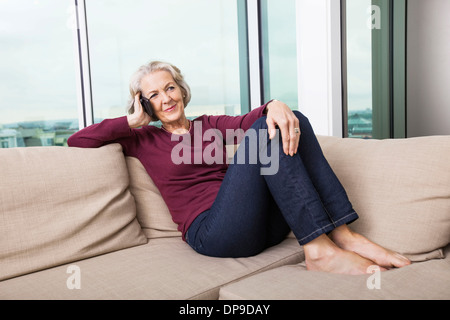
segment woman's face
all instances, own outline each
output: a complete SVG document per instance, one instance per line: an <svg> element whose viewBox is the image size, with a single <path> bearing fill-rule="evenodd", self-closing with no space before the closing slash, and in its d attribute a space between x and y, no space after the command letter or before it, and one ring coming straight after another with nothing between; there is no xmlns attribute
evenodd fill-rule
<svg viewBox="0 0 450 320"><path fill-rule="evenodd" d="M149 99L154 111L155 115L163 124L176 122L185 119L184 108L185 108L183 94L181 87L178 86L170 73L166 71L156 71L142 78L141 83L141 87L143 96Z"/></svg>

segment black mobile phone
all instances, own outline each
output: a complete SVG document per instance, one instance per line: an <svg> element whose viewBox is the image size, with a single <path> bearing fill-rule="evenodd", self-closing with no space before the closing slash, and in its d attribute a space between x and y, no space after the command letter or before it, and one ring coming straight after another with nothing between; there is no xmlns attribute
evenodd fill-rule
<svg viewBox="0 0 450 320"><path fill-rule="evenodd" d="M144 110L149 116L153 116L154 114L153 109L149 100L150 99L145 98L142 94L143 93L140 93L140 97L139 99L141 104L144 109Z"/></svg>

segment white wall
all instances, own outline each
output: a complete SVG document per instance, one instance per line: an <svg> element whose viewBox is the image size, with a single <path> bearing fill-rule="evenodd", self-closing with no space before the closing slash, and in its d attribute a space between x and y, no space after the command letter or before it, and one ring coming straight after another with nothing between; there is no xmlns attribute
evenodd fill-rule
<svg viewBox="0 0 450 320"><path fill-rule="evenodd" d="M407 75L407 133L408 137L432 135L450 135L450 0L408 0Z"/></svg>
<svg viewBox="0 0 450 320"><path fill-rule="evenodd" d="M297 18L297 44L298 66L298 84L299 110L307 116L316 134L342 137L342 100L340 26L340 2L333 0L296 0Z"/></svg>

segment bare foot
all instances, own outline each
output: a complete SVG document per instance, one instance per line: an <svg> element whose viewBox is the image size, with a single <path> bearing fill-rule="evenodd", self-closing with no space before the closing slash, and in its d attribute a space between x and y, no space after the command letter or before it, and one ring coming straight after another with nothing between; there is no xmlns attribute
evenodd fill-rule
<svg viewBox="0 0 450 320"><path fill-rule="evenodd" d="M307 270L316 271L321 271L333 273L357 275L363 274L367 274L370 266L375 266L374 262L359 255L353 252L345 250L340 248L324 234L309 243L303 246L305 254L305 261ZM380 270L384 271L384 268L380 267Z"/></svg>
<svg viewBox="0 0 450 320"><path fill-rule="evenodd" d="M377 265L389 268L395 267L399 268L411 264L410 260L400 254L384 248L372 242L363 236L350 230L347 225L343 225L332 231L329 235L330 238L336 245L345 250L352 251L363 257L374 261Z"/></svg>

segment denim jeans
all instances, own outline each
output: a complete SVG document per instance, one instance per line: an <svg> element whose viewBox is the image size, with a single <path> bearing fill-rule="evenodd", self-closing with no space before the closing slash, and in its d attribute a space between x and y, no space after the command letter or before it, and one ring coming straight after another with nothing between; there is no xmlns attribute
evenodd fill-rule
<svg viewBox="0 0 450 320"><path fill-rule="evenodd" d="M325 158L308 119L299 112L294 111L300 122L301 133L298 151L293 157L284 154L280 134L276 136L279 144L278 167L276 174L261 175L261 167L268 164L260 161L237 161L236 157L244 151L248 158L252 143L241 143L234 159L234 163L230 164L215 201L210 209L200 214L190 226L186 235L186 241L197 252L205 255L217 257L246 257L255 255L270 247L280 243L287 235L291 229L300 245L304 245L322 234L328 233L338 226L351 223L358 218L350 202L344 189ZM250 130L256 131L257 135L267 135L266 117L262 117L255 122ZM266 150L270 156L272 141L266 136L262 141L267 141ZM248 142L248 133L242 142ZM259 145L258 150L264 146Z"/></svg>

